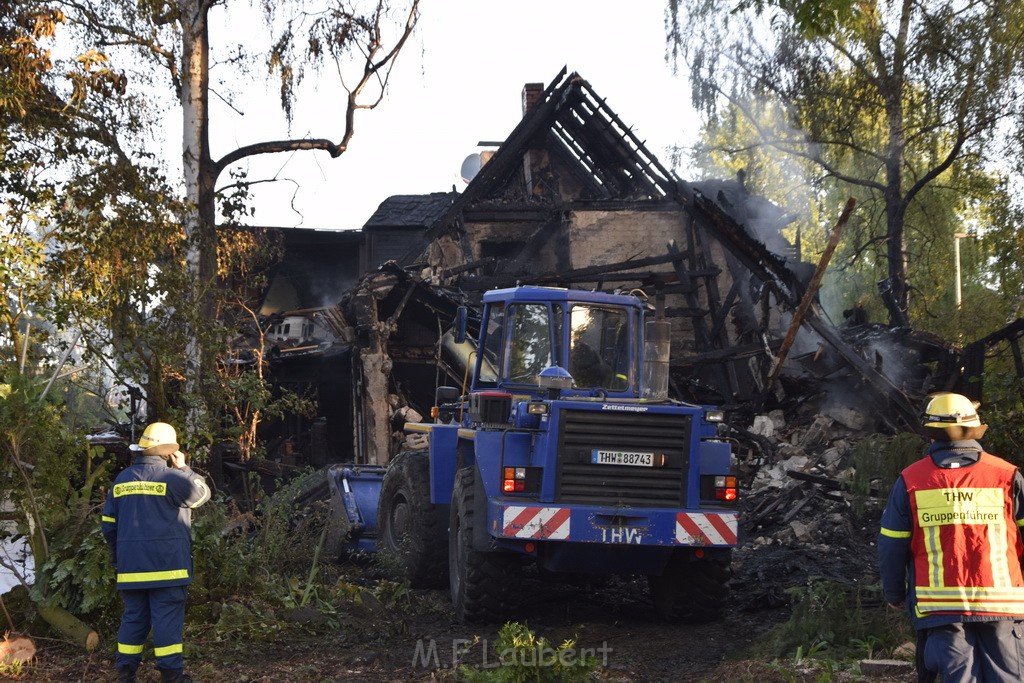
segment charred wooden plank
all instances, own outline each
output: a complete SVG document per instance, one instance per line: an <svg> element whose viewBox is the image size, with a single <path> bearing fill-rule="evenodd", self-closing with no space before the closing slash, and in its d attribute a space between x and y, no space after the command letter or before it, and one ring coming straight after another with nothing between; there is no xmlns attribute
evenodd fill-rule
<svg viewBox="0 0 1024 683"><path fill-rule="evenodd" d="M717 338L722 331L724 325L729 313L735 304L740 285L739 280L734 280L725 300L714 318L711 333L711 338Z"/></svg>
<svg viewBox="0 0 1024 683"><path fill-rule="evenodd" d="M687 367L699 365L719 363L725 361L742 359L765 354L766 350L763 344L754 343L736 346L726 349L717 349L697 354L673 357L671 361L671 367ZM773 345L777 346L778 342L772 341Z"/></svg>
<svg viewBox="0 0 1024 683"><path fill-rule="evenodd" d="M833 252L838 245L839 239L855 205L855 198L850 196L834 228L827 244L820 258L819 263L799 305L795 311L789 328L771 372L766 383L766 392L771 390L789 350L796 337L797 332L806 313L815 300L817 291Z"/></svg>
<svg viewBox="0 0 1024 683"><path fill-rule="evenodd" d="M865 379L866 383L877 395L884 406L888 401L893 405L899 418L903 421L905 427L913 431L920 431L919 412L902 390L894 384L891 379L877 371L874 366L865 362L861 356L840 337L834 327L822 320L817 311L817 306L812 306L805 318L806 323L837 351L844 361ZM884 411L879 411L879 417L886 420L889 415Z"/></svg>
<svg viewBox="0 0 1024 683"><path fill-rule="evenodd" d="M762 281L774 283L778 291L779 299L795 307L800 286L796 275L786 267L784 260L771 253L764 244L754 238L730 216L720 210L714 202L695 190L680 193L680 203L695 220L702 221L714 229L714 236L725 245L742 264Z"/></svg>
<svg viewBox="0 0 1024 683"><path fill-rule="evenodd" d="M494 265L496 259L493 257L486 257L488 258L479 259L446 269L442 273L442 278L447 279L464 272Z"/></svg>

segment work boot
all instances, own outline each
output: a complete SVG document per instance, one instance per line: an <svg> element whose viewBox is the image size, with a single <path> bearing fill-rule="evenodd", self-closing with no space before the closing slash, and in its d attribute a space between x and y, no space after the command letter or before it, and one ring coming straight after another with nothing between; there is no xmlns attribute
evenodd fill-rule
<svg viewBox="0 0 1024 683"><path fill-rule="evenodd" d="M136 672L128 667L123 666L118 668L118 683L136 683Z"/></svg>
<svg viewBox="0 0 1024 683"><path fill-rule="evenodd" d="M161 669L161 683L193 683L193 680L190 675L184 673L182 669L176 669L172 670L166 669Z"/></svg>

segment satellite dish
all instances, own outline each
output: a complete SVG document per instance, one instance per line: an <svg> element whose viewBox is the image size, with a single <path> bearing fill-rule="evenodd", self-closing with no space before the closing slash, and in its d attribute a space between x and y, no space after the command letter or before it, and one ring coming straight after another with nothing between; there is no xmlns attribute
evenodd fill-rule
<svg viewBox="0 0 1024 683"><path fill-rule="evenodd" d="M472 153L466 157L462 164L460 173L463 180L468 183L478 174L482 166L481 155L478 153Z"/></svg>

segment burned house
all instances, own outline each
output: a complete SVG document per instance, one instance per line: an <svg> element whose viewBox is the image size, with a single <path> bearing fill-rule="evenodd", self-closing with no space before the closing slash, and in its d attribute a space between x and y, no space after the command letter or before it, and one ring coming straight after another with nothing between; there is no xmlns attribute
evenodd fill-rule
<svg viewBox="0 0 1024 683"><path fill-rule="evenodd" d="M823 317L815 301L815 278L827 264L802 263L799 245L786 242L781 233L791 218L765 199L747 194L742 179L688 183L668 171L582 77L562 71L549 85L528 84L523 92L523 119L474 174L464 191L388 198L359 234L358 263L335 268L351 274L351 285L329 302L297 298L295 307L274 311L276 326L296 315L321 319L332 334L320 340L298 341L270 356L275 381L310 385L321 411L313 421L284 426L275 443L296 442L312 464L341 461L384 463L406 444L402 424L428 417L437 385L463 386L469 357L444 335L460 305L474 306L486 289L531 284L636 293L663 310L673 326L672 392L677 399L719 405L751 416L787 399L800 400L838 385L855 389L881 423L895 429L916 422L916 401L930 390L959 388L964 381L958 348L907 330L895 331L858 320L842 330ZM897 374L882 352L884 345L895 345L903 362Z"/></svg>

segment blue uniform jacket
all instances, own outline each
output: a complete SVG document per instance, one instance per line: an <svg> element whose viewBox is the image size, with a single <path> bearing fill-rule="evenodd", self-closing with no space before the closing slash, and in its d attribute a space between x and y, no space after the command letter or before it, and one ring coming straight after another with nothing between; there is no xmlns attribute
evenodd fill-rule
<svg viewBox="0 0 1024 683"><path fill-rule="evenodd" d="M191 510L208 501L211 493L203 478L186 465L179 469L171 468L163 457L139 455L133 464L119 474L108 492L102 514L101 526L117 571L117 586L119 590L189 585L193 578L191 543Z"/></svg>
<svg viewBox="0 0 1024 683"><path fill-rule="evenodd" d="M919 617L916 612L912 587L915 583L914 568L910 550L911 540L910 535L914 530L909 497L903 477L901 475L894 484L881 520L881 528L890 532L906 533L906 537L895 537L881 532L878 537L878 554L883 597L890 604L906 603L915 629L920 630L958 622L999 620L1008 617L949 615L934 615ZM976 440L949 442L934 442L927 452L938 467L960 466L967 467L978 461L982 448ZM1013 513L1019 529L1024 523L1024 479L1019 471L1014 476Z"/></svg>

